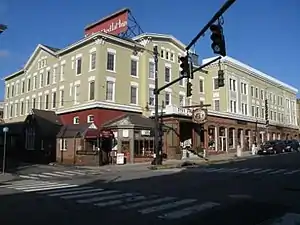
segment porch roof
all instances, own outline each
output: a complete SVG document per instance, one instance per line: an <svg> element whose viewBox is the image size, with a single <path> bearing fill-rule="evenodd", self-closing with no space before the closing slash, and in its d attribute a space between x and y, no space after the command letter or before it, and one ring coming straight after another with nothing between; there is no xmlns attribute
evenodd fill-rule
<svg viewBox="0 0 300 225"><path fill-rule="evenodd" d="M87 123L83 124L74 124L66 125L62 126L59 132L56 137L59 138L73 138L77 137L92 138L99 136L99 131L97 127L92 123Z"/></svg>
<svg viewBox="0 0 300 225"><path fill-rule="evenodd" d="M107 122L102 125L103 128L106 129L110 129L125 128L132 127L140 129L151 129L155 127L155 124L153 119L146 117L142 115L130 113L127 113L123 115Z"/></svg>

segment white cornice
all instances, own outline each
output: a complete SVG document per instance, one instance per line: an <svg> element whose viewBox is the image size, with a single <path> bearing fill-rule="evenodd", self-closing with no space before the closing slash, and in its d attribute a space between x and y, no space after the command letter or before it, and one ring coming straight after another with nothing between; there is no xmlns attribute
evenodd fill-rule
<svg viewBox="0 0 300 225"><path fill-rule="evenodd" d="M282 87L286 89L291 92L296 93L294 94L298 93L298 89L295 88L275 78L260 71L241 62L231 57L227 56L226 56L221 59L221 61L224 63L230 66L235 67L250 75L256 77L254 78L259 78L263 80L273 84L273 85L278 87ZM202 64L204 64L217 57L210 57L212 58L207 58L202 60ZM219 62L216 62L212 64L216 64Z"/></svg>

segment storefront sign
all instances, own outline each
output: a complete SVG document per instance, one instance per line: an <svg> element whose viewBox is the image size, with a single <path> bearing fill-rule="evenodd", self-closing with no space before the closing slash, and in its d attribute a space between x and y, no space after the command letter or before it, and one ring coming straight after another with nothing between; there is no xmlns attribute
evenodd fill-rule
<svg viewBox="0 0 300 225"><path fill-rule="evenodd" d="M201 124L206 122L207 114L207 110L205 109L200 108L198 109L197 109L193 111L192 120L194 123Z"/></svg>

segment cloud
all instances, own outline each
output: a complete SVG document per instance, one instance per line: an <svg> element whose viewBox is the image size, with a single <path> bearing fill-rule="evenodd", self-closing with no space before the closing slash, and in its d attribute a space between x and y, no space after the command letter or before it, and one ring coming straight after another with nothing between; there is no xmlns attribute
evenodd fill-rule
<svg viewBox="0 0 300 225"><path fill-rule="evenodd" d="M0 58L5 58L9 56L10 54L10 52L6 50L0 50Z"/></svg>

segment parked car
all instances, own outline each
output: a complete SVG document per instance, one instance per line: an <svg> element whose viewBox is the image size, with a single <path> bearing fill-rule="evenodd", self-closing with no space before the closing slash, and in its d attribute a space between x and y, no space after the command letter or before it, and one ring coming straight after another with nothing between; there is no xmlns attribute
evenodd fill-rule
<svg viewBox="0 0 300 225"><path fill-rule="evenodd" d="M284 142L277 140L273 140L271 141L267 141L262 144L260 149L258 150L258 154L262 154L260 155L267 154L277 154L281 153L285 151L285 146Z"/></svg>
<svg viewBox="0 0 300 225"><path fill-rule="evenodd" d="M287 152L300 151L300 145L298 140L286 140L284 141L285 147L285 151Z"/></svg>

